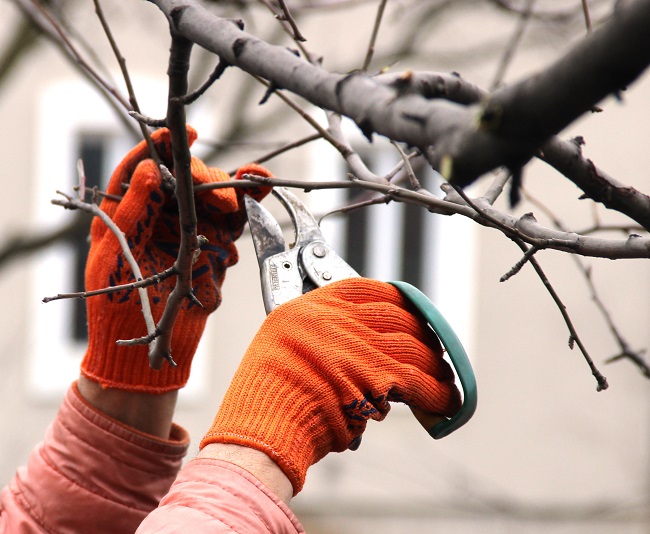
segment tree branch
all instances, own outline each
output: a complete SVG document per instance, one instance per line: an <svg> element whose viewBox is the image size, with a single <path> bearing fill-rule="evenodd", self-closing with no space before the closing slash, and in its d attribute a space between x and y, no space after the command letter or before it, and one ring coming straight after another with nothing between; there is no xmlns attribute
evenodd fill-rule
<svg viewBox="0 0 650 534"><path fill-rule="evenodd" d="M301 95L315 105L337 112L352 118L367 136L377 133L425 149L435 144L435 150L429 152L429 160L448 178L464 187L486 172L503 165L513 168L527 162L540 145L606 96L623 88L636 79L650 62L650 49L647 45L647 29L650 25L650 0L638 0L621 10L604 26L587 37L562 58L544 71L515 85L497 91L486 105L465 107L442 101L430 101L415 95L400 96L395 91L360 73L349 75L333 74L294 55L286 49L270 45L243 32L227 21L208 12L193 0L152 0L167 16L175 31L243 70L266 79L273 85ZM476 114L480 119L477 129Z"/></svg>
<svg viewBox="0 0 650 534"><path fill-rule="evenodd" d="M144 280L138 264L132 254L126 239L123 233L115 224L106 213L101 210L97 204L89 204L79 199L74 199L65 195L68 199L64 200L56 199L52 200L52 204L61 206L67 209L79 209L100 218L117 238L125 258L130 266L134 277L138 282ZM146 287L137 287L139 293L143 315L149 336L155 336L155 326ZM129 340L118 340L117 344L129 344Z"/></svg>
<svg viewBox="0 0 650 534"><path fill-rule="evenodd" d="M93 0L97 16L101 24L115 57L118 62L127 90L132 111L136 113L140 114L141 112L126 63L125 59L121 53L106 19L99 0ZM143 137L146 142L151 158L160 164L160 160L155 147L152 141L150 133L146 126L143 122L138 122Z"/></svg>
<svg viewBox="0 0 650 534"><path fill-rule="evenodd" d="M608 383L606 377L599 371L581 339L564 304L534 255L542 247L536 244L529 248L525 242L517 235L508 235L514 242L524 253L523 258L505 275L499 280L502 282L508 279L519 271L527 262L531 264L539 278L545 287L558 308L564 320L570 335L569 340L569 346L572 350L576 343L591 370L597 382L597 391L601 391L608 388ZM456 190L463 199L480 215L485 215L482 209L469 199L462 189L456 186Z"/></svg>
<svg viewBox="0 0 650 534"><path fill-rule="evenodd" d="M188 74L192 43L183 37L176 35L173 30L168 72L169 80L168 104L166 122L171 132L172 148L176 186L175 192L179 209L180 242L178 255L175 265L178 272L176 285L169 296L164 312L157 325L158 335L154 341L149 353L150 366L154 369L161 369L164 360L175 366L171 353L171 343L173 327L184 300L192 297L192 264L195 252L199 247L196 231L197 221L193 190L193 183L190 164L191 160L186 125L185 105L184 100L188 90Z"/></svg>
<svg viewBox="0 0 650 534"><path fill-rule="evenodd" d="M623 359L628 359L634 363L646 377L650 378L650 366L645 360L642 355L645 350L634 351L620 332L604 302L601 298L596 288L593 278L591 268L585 264L579 257L573 256L574 261L578 269L582 274L586 281L592 299L601 313L609 329L619 346L620 350L619 354L613 356L606 360L606 364ZM565 226L546 205L542 204L538 199L523 191L528 201L538 207L553 223L559 230L564 230Z"/></svg>
<svg viewBox="0 0 650 534"><path fill-rule="evenodd" d="M552 136L536 153L537 157L553 167L583 191L586 197L603 204L607 208L623 213L650 231L650 196L642 193L617 181L582 155L581 145L585 143L580 139L564 140ZM408 84L403 83L403 75L398 74L382 75L379 79L399 89L401 93L417 93L429 99L444 98L460 104L478 103L488 98L489 94L479 87L457 76L438 73L419 73L411 73Z"/></svg>
<svg viewBox="0 0 650 534"><path fill-rule="evenodd" d="M387 0L380 0L375 19L371 36L369 41L365 58L363 64L361 68L362 71L367 71L368 69L375 51L376 40L378 36L379 30L383 17Z"/></svg>
<svg viewBox="0 0 650 534"><path fill-rule="evenodd" d="M66 299L73 299L75 298L84 299L96 296L119 291L130 291L136 289L144 288L155 285L164 280L177 273L175 265L161 272L153 275L148 278L140 280L136 282L113 286L91 291L68 293L61 293L51 297L43 297L42 302L46 303L57 300Z"/></svg>
<svg viewBox="0 0 650 534"><path fill-rule="evenodd" d="M564 232L543 227L530 212L519 218L494 208L490 203L490 199L483 197L474 199L473 203L481 209L479 214L459 197L448 194L445 200L432 196L424 190L416 192L394 185L360 180L355 178L349 181L308 182L297 180L288 180L276 177L270 179L253 175L244 175L244 180L224 182L217 184L206 184L195 187L195 191L231 187L249 187L253 185L282 186L302 189L307 192L320 189L361 188L389 195L395 200L423 206L430 212L446 215L459 214L472 219L483 226L495 228L520 238L528 244L584 256L614 259L650 258L650 239L632 234L625 241L584 236L571 232Z"/></svg>

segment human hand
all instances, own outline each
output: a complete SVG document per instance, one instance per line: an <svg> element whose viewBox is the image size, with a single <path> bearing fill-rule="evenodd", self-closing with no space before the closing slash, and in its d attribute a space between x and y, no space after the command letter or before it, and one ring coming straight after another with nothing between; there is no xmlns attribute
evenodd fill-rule
<svg viewBox="0 0 650 534"><path fill-rule="evenodd" d="M147 335L138 291L126 290L89 298L87 302L89 343L81 368L82 375L104 387L153 393L160 393L178 389L186 385L192 360L209 314L221 303L221 289L226 269L237 262L238 256L234 242L241 235L246 219L243 197L246 193L256 199L262 199L270 190L265 187L207 190L196 194L197 232L208 239L194 265L192 274L193 292L203 307L187 299L175 323L172 341L172 355L178 366L166 365L159 371L149 368L146 345L118 346L116 340L138 338ZM146 144L142 141L124 158L113 174L107 189L109 195L124 196L120 201L107 196L100 205L126 236L133 255L145 278L162 272L173 265L177 257L180 238L177 203L173 195L162 186L162 175L156 163L150 158ZM86 291L133 282L134 278L116 237L100 219L96 218L91 227L91 246L86 267ZM175 277L170 277L147 289L154 320L159 321L166 304L167 297L175 285ZM192 157L191 168L194 184L230 181L229 175ZM163 162L169 169L173 169L170 133L166 128L152 133L152 139ZM236 179L246 173L270 177L269 171L257 165L248 165L238 171ZM197 138L196 132L188 126L188 137L190 144Z"/></svg>
<svg viewBox="0 0 650 534"><path fill-rule="evenodd" d="M292 483L294 495L302 489L308 467L330 453L356 447L369 419L383 421L389 410L391 401L406 403L420 413L450 417L460 409L461 400L451 367L442 357L442 349L436 336L397 289L389 284L362 278L352 278L314 290L277 308L268 316L244 357L211 428L202 441L201 447L214 443L225 443L245 446L263 452L276 462Z"/></svg>

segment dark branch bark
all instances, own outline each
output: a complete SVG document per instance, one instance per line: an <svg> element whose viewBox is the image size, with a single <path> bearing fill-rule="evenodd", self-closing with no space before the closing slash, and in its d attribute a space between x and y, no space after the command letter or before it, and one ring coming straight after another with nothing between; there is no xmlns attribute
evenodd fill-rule
<svg viewBox="0 0 650 534"><path fill-rule="evenodd" d="M607 208L623 213L650 231L650 197L638 191L615 180L601 169L597 168L591 160L583 157L579 144L571 141L563 141L555 137L542 146L540 158L566 176L585 193L585 196L603 204Z"/></svg>
<svg viewBox="0 0 650 534"><path fill-rule="evenodd" d="M166 122L171 132L174 173L176 180L175 192L179 208L180 241L178 256L175 264L178 273L176 286L169 296L165 310L157 326L158 335L149 354L150 366L155 369L160 369L165 359L175 366L171 353L171 340L173 327L184 299L192 297L192 262L198 243L196 232L197 226L197 219L194 201L191 168L191 160L186 125L185 100L188 90L188 76L190 57L193 43L181 36L176 35L172 27L172 42L168 69L169 83L168 104Z"/></svg>
<svg viewBox="0 0 650 534"><path fill-rule="evenodd" d="M650 26L650 0L637 0L624 9L617 10L608 23L577 44L574 48L548 68L518 83L496 91L480 111L479 128L473 132L462 132L459 141L436 148L437 157L433 161L449 158L452 162L450 178L461 186L471 183L489 167L504 164L514 169L525 163L539 146L607 96L621 92L642 73L650 62L650 49L647 45L647 31ZM492 154L477 151L477 146L493 150Z"/></svg>
<svg viewBox="0 0 650 534"><path fill-rule="evenodd" d="M584 157L579 143L573 140L563 140L557 137L551 137L536 154L538 158L550 165L581 189L586 197L601 203L606 207L627 215L650 232L650 196L640 192L632 187L620 183L594 164L591 160ZM471 104L480 102L488 97L488 93L479 87L455 75L436 73L419 73L411 73L406 84L403 74L392 74L379 77L382 81L403 91L419 94L428 98L443 98L461 104Z"/></svg>

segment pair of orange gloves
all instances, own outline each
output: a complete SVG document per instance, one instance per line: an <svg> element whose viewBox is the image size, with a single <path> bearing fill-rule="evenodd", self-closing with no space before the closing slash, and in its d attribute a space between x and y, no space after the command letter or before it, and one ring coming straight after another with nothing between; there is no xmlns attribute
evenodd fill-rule
<svg viewBox="0 0 650 534"><path fill-rule="evenodd" d="M245 355L211 427L201 443L234 443L262 451L274 460L291 480L296 495L302 487L308 467L333 451L341 452L360 439L368 419L382 420L388 412L390 401L400 401L430 413L452 416L461 406L451 367L442 359L442 350L435 335L393 285L366 279L350 279L313 291L274 310L265 321ZM121 291L91 298L87 300L89 345L80 370L86 377L107 387L156 394L184 387L189 376L191 363L208 316L220 303L225 270L239 260L234 242L241 234L246 220L243 197L246 193L260 201L269 191L266 187L208 190L196 194L198 233L209 238L193 268L193 291L203 307L187 300L173 330L172 355L178 367L165 364L159 372L149 368L146 346L122 347L114 342L147 335L137 291ZM172 266L177 254L179 234L176 199L162 187L161 174L142 142L125 157L112 176L106 192L124 197L120 201L105 198L101 205L125 235L145 278ZM95 219L91 228L91 246L86 271L87 291L135 281L116 238L101 220ZM228 174L193 158L191 167L195 185L230 180ZM148 289L154 320L159 319L175 281L173 277ZM152 134L157 151L168 167L172 169L169 131L163 129ZM236 179L247 173L267 176L271 173L256 164L240 168ZM189 142L196 140L196 132L188 127Z"/></svg>

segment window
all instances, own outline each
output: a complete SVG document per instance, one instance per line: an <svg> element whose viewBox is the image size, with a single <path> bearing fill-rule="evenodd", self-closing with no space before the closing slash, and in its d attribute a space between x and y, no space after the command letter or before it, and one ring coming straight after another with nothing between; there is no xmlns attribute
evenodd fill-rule
<svg viewBox="0 0 650 534"><path fill-rule="evenodd" d="M433 266L431 257L436 251L435 247L430 247L428 240L436 222L423 208L410 204L393 202L388 205L381 205L353 210L344 215L344 226L343 235L345 258L357 271L376 278L402 280L420 288L428 285ZM372 197L367 191L351 189L347 189L343 197L345 205L353 205ZM419 177L420 183L428 189L433 189L433 173L424 171ZM430 294L434 288L428 288Z"/></svg>

